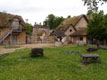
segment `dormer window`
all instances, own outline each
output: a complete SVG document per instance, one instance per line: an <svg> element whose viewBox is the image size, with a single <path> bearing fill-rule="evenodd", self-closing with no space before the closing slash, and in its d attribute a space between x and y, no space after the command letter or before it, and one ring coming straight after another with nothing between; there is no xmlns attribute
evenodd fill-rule
<svg viewBox="0 0 107 80"><path fill-rule="evenodd" d="M72 29L70 29L70 32L72 32Z"/></svg>

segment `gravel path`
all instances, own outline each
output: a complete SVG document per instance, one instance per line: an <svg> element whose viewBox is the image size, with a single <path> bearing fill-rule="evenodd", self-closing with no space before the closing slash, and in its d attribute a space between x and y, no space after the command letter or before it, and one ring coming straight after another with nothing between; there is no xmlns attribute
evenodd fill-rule
<svg viewBox="0 0 107 80"><path fill-rule="evenodd" d="M10 53L15 51L16 50L26 48L37 48L50 47L54 47L54 44L44 43L46 44L43 43L41 44L30 44L20 45L20 47L18 48L7 48L7 49L2 46L0 46L0 54Z"/></svg>

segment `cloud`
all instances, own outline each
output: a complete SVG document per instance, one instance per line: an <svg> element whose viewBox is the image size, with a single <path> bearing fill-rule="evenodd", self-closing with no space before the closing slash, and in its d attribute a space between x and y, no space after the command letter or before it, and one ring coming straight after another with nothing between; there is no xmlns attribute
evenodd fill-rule
<svg viewBox="0 0 107 80"><path fill-rule="evenodd" d="M56 16L60 16L67 17L69 15L74 16L82 14L86 14L87 12L87 7L85 6L83 6L83 4L82 0L0 0L0 11L6 11L13 14L20 15L25 19L29 19L29 22L33 24L34 24L34 22L40 23L38 22L43 22L43 19L44 21L47 15L48 17L48 14L55 14ZM101 7L101 9L104 9L107 13L106 8L107 7Z"/></svg>

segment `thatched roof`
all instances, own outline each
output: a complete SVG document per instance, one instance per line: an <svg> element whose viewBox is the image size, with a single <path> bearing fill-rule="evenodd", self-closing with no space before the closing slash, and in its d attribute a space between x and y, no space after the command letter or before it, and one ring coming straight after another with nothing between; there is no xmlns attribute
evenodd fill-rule
<svg viewBox="0 0 107 80"><path fill-rule="evenodd" d="M71 28L71 25L76 32L76 28L71 24L67 24L69 25L65 25L63 26L58 28L57 30L60 30L64 32L69 29L70 26Z"/></svg>
<svg viewBox="0 0 107 80"><path fill-rule="evenodd" d="M19 19L24 30L25 28L26 30L26 26L24 21L22 17L20 16L11 14L5 13L0 12L0 27L10 27L12 20L16 18Z"/></svg>
<svg viewBox="0 0 107 80"><path fill-rule="evenodd" d="M94 16L90 15L85 16L87 17L88 21L92 20L94 18L92 17Z"/></svg>
<svg viewBox="0 0 107 80"><path fill-rule="evenodd" d="M72 25L72 26L75 30L75 25L80 21L83 16L86 20L88 23L88 20L86 16L85 15L81 15L79 16L75 16L66 20L63 21L57 28L57 29L64 28L66 30L67 25Z"/></svg>
<svg viewBox="0 0 107 80"><path fill-rule="evenodd" d="M85 30L79 30L71 34L71 36L86 36L87 35L87 31Z"/></svg>
<svg viewBox="0 0 107 80"><path fill-rule="evenodd" d="M50 34L50 36L54 36L52 35L57 36L64 37L65 35L65 33L63 31L59 30L53 30Z"/></svg>

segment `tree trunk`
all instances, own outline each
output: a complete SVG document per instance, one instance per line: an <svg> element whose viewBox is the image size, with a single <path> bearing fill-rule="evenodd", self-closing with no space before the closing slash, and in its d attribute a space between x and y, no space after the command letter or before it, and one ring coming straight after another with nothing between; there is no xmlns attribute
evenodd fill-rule
<svg viewBox="0 0 107 80"><path fill-rule="evenodd" d="M99 41L97 41L97 49L101 48L100 47Z"/></svg>
<svg viewBox="0 0 107 80"><path fill-rule="evenodd" d="M107 39L106 41L106 47L107 45Z"/></svg>

